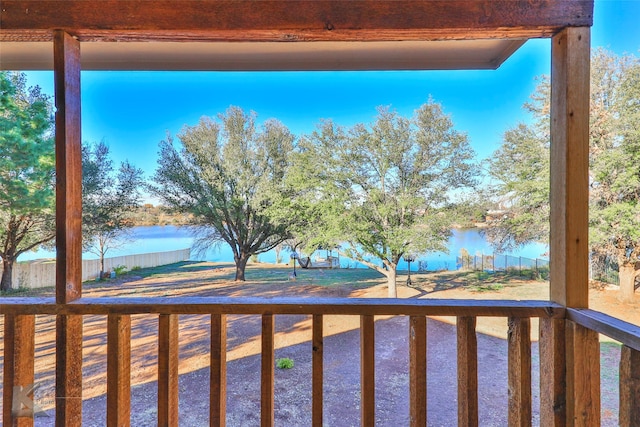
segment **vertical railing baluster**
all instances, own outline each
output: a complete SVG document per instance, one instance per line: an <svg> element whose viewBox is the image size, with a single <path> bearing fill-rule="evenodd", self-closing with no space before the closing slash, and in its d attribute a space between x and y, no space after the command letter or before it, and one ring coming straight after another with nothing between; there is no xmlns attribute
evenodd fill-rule
<svg viewBox="0 0 640 427"><path fill-rule="evenodd" d="M312 406L312 427L323 427L323 315L319 314L314 314L312 318Z"/></svg>
<svg viewBox="0 0 640 427"><path fill-rule="evenodd" d="M567 392L567 419L572 420L573 426L583 426L587 427L600 426L601 421L600 380L600 350L599 335L596 331L567 320L565 324L566 344L566 362L567 372L566 376Z"/></svg>
<svg viewBox="0 0 640 427"><path fill-rule="evenodd" d="M361 426L368 427L375 425L375 340L374 319L374 315L361 315L360 335L361 365Z"/></svg>
<svg viewBox="0 0 640 427"><path fill-rule="evenodd" d="M35 338L35 315L20 315L6 314L5 318L4 333L4 370L3 393L3 425L23 427L33 426L36 406L34 400L34 360Z"/></svg>
<svg viewBox="0 0 640 427"><path fill-rule="evenodd" d="M409 320L410 332L409 330L410 388L410 427L426 426L427 416L427 320L425 316L410 316Z"/></svg>
<svg viewBox="0 0 640 427"><path fill-rule="evenodd" d="M531 426L532 420L531 385L531 352L530 329L530 318L523 318L509 317L508 322L508 424L511 427L519 426L517 427Z"/></svg>
<svg viewBox="0 0 640 427"><path fill-rule="evenodd" d="M458 426L463 427L469 427L478 426L478 393L477 350L476 321L476 317L457 317L457 365L458 387Z"/></svg>
<svg viewBox="0 0 640 427"><path fill-rule="evenodd" d="M179 390L178 384L179 370L178 315L172 314L159 314L158 342L158 426L178 426L178 400Z"/></svg>
<svg viewBox="0 0 640 427"><path fill-rule="evenodd" d="M227 320L225 314L211 314L211 321L210 372L210 427L224 427L226 423L226 361L227 339Z"/></svg>
<svg viewBox="0 0 640 427"><path fill-rule="evenodd" d="M107 426L112 427L130 426L130 363L131 341L131 322L130 315L112 314L108 314L107 337Z"/></svg>
<svg viewBox="0 0 640 427"><path fill-rule="evenodd" d="M619 423L620 427L625 427L640 426L640 352L625 345L621 347L620 376L620 386Z"/></svg>
<svg viewBox="0 0 640 427"><path fill-rule="evenodd" d="M274 354L274 316L271 314L264 314L262 317L262 342L261 365L261 427L272 427L274 423Z"/></svg>
<svg viewBox="0 0 640 427"><path fill-rule="evenodd" d="M540 367L540 426L560 427L566 425L566 392L565 377L566 373L565 360L565 319L544 318L540 319L539 351Z"/></svg>

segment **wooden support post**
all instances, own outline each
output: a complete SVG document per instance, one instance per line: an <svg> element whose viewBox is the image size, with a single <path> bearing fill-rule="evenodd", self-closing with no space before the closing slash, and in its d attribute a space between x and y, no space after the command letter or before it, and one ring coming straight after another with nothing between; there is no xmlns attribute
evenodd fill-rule
<svg viewBox="0 0 640 427"><path fill-rule="evenodd" d="M130 349L131 327L130 315L108 314L107 337L107 421L106 425L110 427L130 426Z"/></svg>
<svg viewBox="0 0 640 427"><path fill-rule="evenodd" d="M81 197L82 167L81 159L80 82L80 43L66 32L55 30L54 35L54 69L56 116L56 272L56 303L65 304L81 297L82 270ZM57 315L56 323L56 425L82 425L82 317L78 315Z"/></svg>
<svg viewBox="0 0 640 427"><path fill-rule="evenodd" d="M2 422L6 426L26 427L34 425L34 418L39 410L34 398L34 360L35 338L35 315L5 315L4 350L3 412Z"/></svg>
<svg viewBox="0 0 640 427"><path fill-rule="evenodd" d="M622 346L621 350L620 373L620 396L619 419L619 425L622 427L640 426L640 351L631 348L627 346Z"/></svg>
<svg viewBox="0 0 640 427"><path fill-rule="evenodd" d="M531 353L530 330L530 318L514 318L512 317L508 319L508 398L509 402L508 423L510 427L520 427L531 426L532 420L531 375Z"/></svg>
<svg viewBox="0 0 640 427"><path fill-rule="evenodd" d="M458 394L458 426L463 427L478 427L478 393L477 350L476 321L476 317L457 317L457 340Z"/></svg>
<svg viewBox="0 0 640 427"><path fill-rule="evenodd" d="M410 316L409 321L409 337L410 367L409 371L410 389L410 427L427 426L427 320L425 316Z"/></svg>
<svg viewBox="0 0 640 427"><path fill-rule="evenodd" d="M264 314L262 317L262 342L261 365L261 427L272 427L274 424L274 372L275 368L274 353L274 316L271 314Z"/></svg>
<svg viewBox="0 0 640 427"><path fill-rule="evenodd" d="M312 318L312 406L312 427L323 427L323 316L314 314Z"/></svg>
<svg viewBox="0 0 640 427"><path fill-rule="evenodd" d="M375 426L375 324L373 315L361 315L360 336L361 364L361 427L371 427Z"/></svg>
<svg viewBox="0 0 640 427"><path fill-rule="evenodd" d="M178 396L179 392L178 382L179 374L179 366L178 315L172 314L159 314L158 343L158 426L178 426L178 404L179 400Z"/></svg>
<svg viewBox="0 0 640 427"><path fill-rule="evenodd" d="M565 328L566 337L567 357L566 363L567 369L567 425L589 427L598 427L600 423L600 351L599 340L597 332L567 320Z"/></svg>
<svg viewBox="0 0 640 427"><path fill-rule="evenodd" d="M560 427L566 425L566 390L565 377L566 373L565 342L565 319L540 318L539 329L540 388L540 422L541 426Z"/></svg>
<svg viewBox="0 0 640 427"><path fill-rule="evenodd" d="M588 200L589 180L588 176L589 134L589 114L590 96L589 92L590 68L590 28L565 28L552 39L551 100L551 205L550 258L551 300L573 308L588 308Z"/></svg>
<svg viewBox="0 0 640 427"><path fill-rule="evenodd" d="M566 27L553 37L551 43L551 159L550 182L551 191L550 232L550 290L551 300L571 308L588 308L588 219L589 163L590 51L590 27ZM594 358L599 357L597 336L569 322L566 328L566 356L567 370L566 384L567 390L566 399L567 425L599 425L599 402L593 401L599 394L599 372L589 371L598 367ZM597 421L595 411L598 407Z"/></svg>
<svg viewBox="0 0 640 427"><path fill-rule="evenodd" d="M226 377L227 323L226 315L222 314L213 314L211 317L211 338L210 361L210 427L224 427L226 423Z"/></svg>

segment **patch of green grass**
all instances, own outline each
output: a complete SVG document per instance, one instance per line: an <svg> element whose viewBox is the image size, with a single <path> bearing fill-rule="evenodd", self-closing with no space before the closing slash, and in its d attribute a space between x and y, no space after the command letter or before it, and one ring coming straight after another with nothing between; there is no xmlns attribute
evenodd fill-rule
<svg viewBox="0 0 640 427"><path fill-rule="evenodd" d="M488 280L491 276L489 272L483 271L477 271L475 272L474 273L475 279L479 281L484 281Z"/></svg>
<svg viewBox="0 0 640 427"><path fill-rule="evenodd" d="M348 285L354 288L361 288L371 286L379 283L384 277L375 271L368 269L308 269L296 268L296 278L295 282L306 285L325 286L344 285ZM258 267L252 267L250 264L245 271L246 280L250 282L267 284L272 283L279 283L289 281L290 276L293 272L293 268L276 266L272 268ZM233 280L233 272L226 279ZM226 277L220 276L221 279Z"/></svg>
<svg viewBox="0 0 640 427"><path fill-rule="evenodd" d="M280 369L290 369L294 367L294 362L292 359L288 358L278 358L280 359L276 359L276 367Z"/></svg>
<svg viewBox="0 0 640 427"><path fill-rule="evenodd" d="M0 291L0 297L23 297L42 296L45 294L51 293L54 288L51 287L32 289L24 287L20 287L4 291Z"/></svg>
<svg viewBox="0 0 640 427"><path fill-rule="evenodd" d="M488 283L484 284L480 283L482 284L477 284L469 286L468 289L472 291L473 292L492 292L499 291L504 289L504 284L498 283Z"/></svg>

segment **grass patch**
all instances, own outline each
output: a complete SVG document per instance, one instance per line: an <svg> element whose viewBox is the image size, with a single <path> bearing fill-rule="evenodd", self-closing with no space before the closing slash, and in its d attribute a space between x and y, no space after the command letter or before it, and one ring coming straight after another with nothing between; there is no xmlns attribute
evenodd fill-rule
<svg viewBox="0 0 640 427"><path fill-rule="evenodd" d="M504 289L505 285L500 283L489 283L485 284L477 284L469 286L468 289L473 292L495 292L500 291Z"/></svg>
<svg viewBox="0 0 640 427"><path fill-rule="evenodd" d="M31 296L38 295L39 293L33 291L38 291L38 289L32 289L24 287L21 287L17 288L11 289L4 291L0 291L0 296L5 297L9 297L16 296L14 297L27 296Z"/></svg>
<svg viewBox="0 0 640 427"><path fill-rule="evenodd" d="M292 359L288 358L278 358L280 359L276 359L276 367L280 369L290 369L294 367L294 362Z"/></svg>
<svg viewBox="0 0 640 427"><path fill-rule="evenodd" d="M383 276L374 270L368 269L308 269L296 268L296 275L295 282L305 285L325 286L348 285L354 288L361 288L370 286L379 283ZM290 276L293 272L293 267L272 266L268 264L263 264L260 266L248 266L245 272L245 277L248 282L269 284L290 281ZM225 279L233 280L234 272L231 272Z"/></svg>

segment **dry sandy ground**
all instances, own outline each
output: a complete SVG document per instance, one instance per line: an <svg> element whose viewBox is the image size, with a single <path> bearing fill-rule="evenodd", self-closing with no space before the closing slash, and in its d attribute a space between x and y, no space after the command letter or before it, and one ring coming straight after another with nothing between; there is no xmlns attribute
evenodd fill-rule
<svg viewBox="0 0 640 427"><path fill-rule="evenodd" d="M280 295L310 297L318 296L385 297L387 288L380 284L354 290L347 286L319 286L283 281L238 284L221 279L229 273L228 269L207 263L182 273L178 282L170 274L144 278L128 277L105 286L89 287L84 296L236 296L245 295L269 297ZM359 318L352 316L326 316L325 321L325 426L359 426ZM275 395L276 426L310 426L311 398L311 322L307 316L276 316L276 358L289 357L296 363L292 370L276 370ZM228 316L228 374L227 426L259 426L260 370L260 318L255 316ZM376 318L376 424L382 426L408 426L408 329L406 317ZM206 316L180 316L180 422L186 426L208 426L208 374L209 325ZM455 327L451 319L441 318L428 321L428 414L430 426L449 426L455 423L457 413ZM506 426L507 404L507 370L506 319L485 319L478 320L480 420L483 426ZM139 426L156 425L157 316L139 315L132 318L132 424ZM106 418L106 318L102 316L86 316L84 324L84 388L83 425L103 426ZM421 289L400 288L400 298L417 298L548 299L548 284L541 282L511 282L492 291L462 286L445 275L421 281ZM55 325L53 316L37 316L36 381L38 385L36 400L50 416L36 419L36 426L53 426L54 355ZM619 346L605 343L602 348L603 425L617 425L617 370ZM592 307L640 324L640 299L634 304L620 304L614 291L593 290ZM538 351L534 341L533 350L534 425L538 424ZM532 338L537 338L534 324Z"/></svg>

